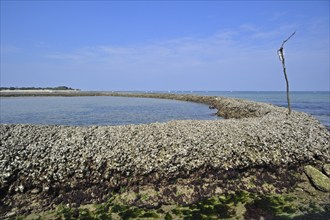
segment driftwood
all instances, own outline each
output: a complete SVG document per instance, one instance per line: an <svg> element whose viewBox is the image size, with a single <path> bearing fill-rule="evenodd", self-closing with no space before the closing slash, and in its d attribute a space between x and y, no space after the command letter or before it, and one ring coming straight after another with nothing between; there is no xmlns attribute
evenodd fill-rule
<svg viewBox="0 0 330 220"><path fill-rule="evenodd" d="M286 72L285 60L284 55L284 44L297 32L293 32L287 39L283 41L281 46L278 50L278 52L279 58L282 63L283 70L286 82L286 90L288 106L288 114L291 114L291 106L289 92L289 85L288 78Z"/></svg>

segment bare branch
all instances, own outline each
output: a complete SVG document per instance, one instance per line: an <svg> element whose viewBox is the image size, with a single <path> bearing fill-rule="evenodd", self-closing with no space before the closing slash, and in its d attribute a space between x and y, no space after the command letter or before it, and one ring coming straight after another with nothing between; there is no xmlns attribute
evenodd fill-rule
<svg viewBox="0 0 330 220"><path fill-rule="evenodd" d="M295 35L296 31L294 32L285 40L283 42L281 46L281 48L283 48L285 43L294 35Z"/></svg>

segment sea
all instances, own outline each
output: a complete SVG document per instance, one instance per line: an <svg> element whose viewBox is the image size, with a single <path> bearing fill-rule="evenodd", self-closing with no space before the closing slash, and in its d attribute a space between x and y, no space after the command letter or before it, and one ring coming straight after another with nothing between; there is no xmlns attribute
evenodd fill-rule
<svg viewBox="0 0 330 220"><path fill-rule="evenodd" d="M85 126L98 125L113 125L144 124L160 122L165 122L173 120L223 120L215 115L216 110L209 109L207 105L181 101L161 99L145 98L117 97L105 96L87 96L83 97L0 97L0 124L41 124ZM330 94L327 90L326 92L290 92L292 110L304 112L312 115L330 130ZM230 91L143 91L146 93L150 92L182 94L194 94L198 95L230 97L269 103L283 107L287 107L286 92Z"/></svg>

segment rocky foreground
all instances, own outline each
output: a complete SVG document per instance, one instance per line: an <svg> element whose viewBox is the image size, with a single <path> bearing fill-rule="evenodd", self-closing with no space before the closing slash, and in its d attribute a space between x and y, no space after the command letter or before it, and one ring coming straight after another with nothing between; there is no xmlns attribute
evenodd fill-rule
<svg viewBox="0 0 330 220"><path fill-rule="evenodd" d="M71 126L5 125L0 125L0 218L8 217L57 209L61 205L72 210L84 207L85 204L98 203L108 204L108 217L125 219L125 213L133 207L162 210L153 218L170 218L202 219L204 215L215 218L241 216L250 219L257 219L261 216L270 219L282 214L269 209L259 207L258 202L263 204L277 196L285 195L291 197L288 201L284 199L280 205L285 206L285 202L299 201L299 205L291 212L292 216L316 215L321 219L330 213L330 181L329 177L330 149L329 145L330 137L329 131L314 118L304 113L294 112L288 116L286 109L267 104L219 97L207 97L190 95L156 94L105 94L111 95L165 98L204 103L219 109L217 114L227 120L203 121L175 121L142 125L77 127ZM240 195L243 211L230 211L217 208L216 204L224 204ZM204 204L198 209L194 205L211 199L213 204L205 203L213 208L211 213L203 213ZM202 210L194 216L193 212L184 211L182 207L191 208L186 210ZM134 217L142 218L146 211L142 211ZM72 212L70 215L82 218L81 214Z"/></svg>

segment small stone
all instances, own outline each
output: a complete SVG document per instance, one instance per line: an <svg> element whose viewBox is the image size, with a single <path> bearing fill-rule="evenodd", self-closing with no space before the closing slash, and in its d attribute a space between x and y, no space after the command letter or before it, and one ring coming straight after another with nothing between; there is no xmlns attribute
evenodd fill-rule
<svg viewBox="0 0 330 220"><path fill-rule="evenodd" d="M22 185L21 184L18 188L18 189L22 194L24 191L24 186Z"/></svg>
<svg viewBox="0 0 330 220"><path fill-rule="evenodd" d="M7 172L9 173L4 173L3 175L5 179L10 177L11 175L11 173Z"/></svg>
<svg viewBox="0 0 330 220"><path fill-rule="evenodd" d="M8 213L5 215L5 218L10 218L15 216L17 214L15 213L17 212L13 211Z"/></svg>
<svg viewBox="0 0 330 220"><path fill-rule="evenodd" d="M31 193L34 194L38 194L40 191L40 189L36 188L32 190Z"/></svg>
<svg viewBox="0 0 330 220"><path fill-rule="evenodd" d="M48 192L50 187L46 185L46 186L43 187L43 191L46 192Z"/></svg>
<svg viewBox="0 0 330 220"><path fill-rule="evenodd" d="M305 174L306 174L312 183L315 187L317 189L321 191L328 192L330 192L330 178L329 178L317 169L310 165L308 165L304 167Z"/></svg>
<svg viewBox="0 0 330 220"><path fill-rule="evenodd" d="M223 193L223 191L220 187L216 187L214 193L217 195L219 195Z"/></svg>
<svg viewBox="0 0 330 220"><path fill-rule="evenodd" d="M324 164L323 166L323 170L325 174L329 177L330 177L330 164Z"/></svg>

